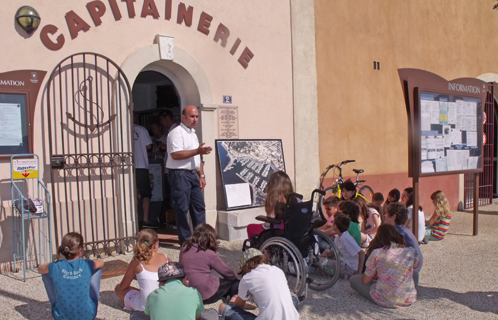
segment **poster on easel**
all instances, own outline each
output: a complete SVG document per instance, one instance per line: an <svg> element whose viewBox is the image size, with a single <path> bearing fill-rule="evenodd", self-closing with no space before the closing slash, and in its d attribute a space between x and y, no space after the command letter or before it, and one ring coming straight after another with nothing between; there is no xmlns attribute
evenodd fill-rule
<svg viewBox="0 0 498 320"><path fill-rule="evenodd" d="M419 147L417 151L420 176L454 173L468 173L482 170L482 144L483 104L482 99L473 96L417 87L415 91L415 110L416 120L415 137Z"/></svg>

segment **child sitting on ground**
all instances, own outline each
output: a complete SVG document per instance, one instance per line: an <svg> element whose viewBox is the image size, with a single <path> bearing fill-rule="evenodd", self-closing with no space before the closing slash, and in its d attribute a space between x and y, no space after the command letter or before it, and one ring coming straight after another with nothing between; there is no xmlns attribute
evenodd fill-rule
<svg viewBox="0 0 498 320"><path fill-rule="evenodd" d="M324 232L326 232L324 230L331 227L334 216L338 209L338 207L340 200L338 197L334 196L329 196L324 200L322 204L323 208L324 208L323 213L325 220L316 221L314 225L315 228L320 228L318 229Z"/></svg>
<svg viewBox="0 0 498 320"><path fill-rule="evenodd" d="M159 245L159 241L157 233L150 229L144 229L137 234L137 242L133 248L134 256L128 267L126 272L121 282L115 288L115 293L124 303L124 309L134 311L143 311L145 307L147 296L153 291L158 288L158 275L157 271L160 266L169 261L168 256L157 252ZM139 288L131 286L132 280L137 280Z"/></svg>
<svg viewBox="0 0 498 320"><path fill-rule="evenodd" d="M435 207L434 213L429 220L425 222L426 227L426 231L424 239L424 243L428 244L428 241L436 241L443 240L449 228L451 220L451 214L449 204L447 198L443 192L438 190L431 195L431 199Z"/></svg>
<svg viewBox="0 0 498 320"><path fill-rule="evenodd" d="M180 262L183 266L187 277L189 279L190 285L199 291L205 304L215 303L220 299L228 297L228 300L237 294L238 290L239 282L235 274L222 260L217 253L218 247L217 236L213 227L208 224L201 224L196 227L192 236L182 247L180 253ZM222 276L222 278L218 277L212 273L212 269Z"/></svg>
<svg viewBox="0 0 498 320"><path fill-rule="evenodd" d="M380 213L376 209L367 207L366 199L365 201L362 197L357 197L352 200L352 202L358 205L360 209L360 215L361 237L361 246L365 248L367 247L376 234L377 230L381 223Z"/></svg>
<svg viewBox="0 0 498 320"><path fill-rule="evenodd" d="M377 210L380 215L381 220L382 222L383 216L383 209L384 197L382 193L378 192L377 192L372 195L372 200L368 205L368 206Z"/></svg>
<svg viewBox="0 0 498 320"><path fill-rule="evenodd" d="M167 319L202 320L218 320L218 314L216 310L212 309L204 309L203 301L198 291L194 288L189 288L189 282L185 277L184 269L180 263L176 262L169 262L158 268L159 288L148 295L145 311L145 315L141 318L135 317L134 320L144 320L148 319L157 320Z"/></svg>
<svg viewBox="0 0 498 320"><path fill-rule="evenodd" d="M414 189L408 186L402 193L401 198L401 202L407 207L408 211L408 217L405 225L409 230L413 230L412 228L413 214L413 209ZM415 235L419 243L423 241L425 234L425 216L423 210L421 206L419 206L418 214L417 219L418 217L418 234Z"/></svg>
<svg viewBox="0 0 498 320"><path fill-rule="evenodd" d="M353 237L359 246L361 246L361 231L359 221L359 207L355 204L350 201L343 201L345 200L339 202L337 213L342 213L346 215L350 218L351 222L348 230L349 234ZM333 228L332 229L333 223L332 221L327 221L326 226L322 231L326 233L329 237L334 238L336 234Z"/></svg>
<svg viewBox="0 0 498 320"><path fill-rule="evenodd" d="M383 205L384 210L385 208L385 207L391 203L395 203L399 202L401 195L400 191L398 189L394 188L395 189L390 190L385 201Z"/></svg>
<svg viewBox="0 0 498 320"><path fill-rule="evenodd" d="M232 305L221 304L219 308L220 319L233 320L251 320L255 319L290 320L299 320L299 314L296 310L298 306L298 300L296 295L291 295L285 275L282 270L275 266L269 265L267 259L261 251L253 248L250 248L245 250L241 259L241 269L239 273L242 277L239 288L238 295ZM243 310L247 300L252 297L259 309L259 317L253 314Z"/></svg>
<svg viewBox="0 0 498 320"><path fill-rule="evenodd" d="M101 269L105 263L101 260L91 260L81 259L83 252L83 238L81 234L73 232L64 235L57 253L65 257L65 260L59 260L49 264L39 265L38 270L42 277L52 309L52 314L54 319L61 320L65 319L86 320L94 319L97 314L101 274Z"/></svg>
<svg viewBox="0 0 498 320"><path fill-rule="evenodd" d="M338 249L340 254L340 262L341 266L340 275L347 277L357 273L361 273L365 257L365 253L363 251L351 235L349 234L348 229L350 225L351 219L347 216L343 214L337 213L333 223L333 229L337 235L334 240L334 242ZM319 268L332 275L335 271L331 270L335 264L331 259L333 252L327 248L322 254L319 263Z"/></svg>

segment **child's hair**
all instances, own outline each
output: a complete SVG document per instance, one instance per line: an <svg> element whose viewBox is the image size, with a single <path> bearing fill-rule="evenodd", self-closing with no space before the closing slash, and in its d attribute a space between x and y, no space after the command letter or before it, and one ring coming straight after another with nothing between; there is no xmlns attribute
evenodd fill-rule
<svg viewBox="0 0 498 320"><path fill-rule="evenodd" d="M218 244L217 240L218 238L216 232L212 226L208 224L204 223L197 226L194 230L192 237L187 241L186 241L184 245L185 251L189 251L195 243L198 247L198 251L200 250L205 251L209 249L215 252L218 250Z"/></svg>
<svg viewBox="0 0 498 320"><path fill-rule="evenodd" d="M383 248L387 248L386 249L390 247L391 243L394 243L401 247L406 247L405 241L402 235L398 232L394 226L387 224L381 224L377 230L376 236L374 238L369 244L366 255L370 255L375 249Z"/></svg>
<svg viewBox="0 0 498 320"><path fill-rule="evenodd" d="M405 188L404 191L405 192L407 193L408 199L406 204L406 208L414 204L413 203L414 189L411 187L407 187L409 188Z"/></svg>
<svg viewBox="0 0 498 320"><path fill-rule="evenodd" d="M267 214L272 212L276 215L274 217L278 219L283 219L288 196L293 192L292 182L289 177L285 172L281 171L277 171L272 174L269 179L267 186L267 193L265 201L265 210Z"/></svg>
<svg viewBox="0 0 498 320"><path fill-rule="evenodd" d="M66 260L72 260L76 258L83 247L83 242L84 242L83 238L81 234L76 232L71 232L64 235L62 239L60 247L58 249L58 253L65 257Z"/></svg>
<svg viewBox="0 0 498 320"><path fill-rule="evenodd" d="M443 192L439 190L432 193L431 198L435 206L435 211L438 216L442 216L445 217L451 215L449 204L447 198Z"/></svg>
<svg viewBox="0 0 498 320"><path fill-rule="evenodd" d="M341 188L343 190L352 191L356 191L356 187L353 182L349 179L348 180L342 183Z"/></svg>
<svg viewBox="0 0 498 320"><path fill-rule="evenodd" d="M366 200L360 197L356 197L351 200L351 202L352 202L358 206L360 214L363 218L365 221L368 217L368 208Z"/></svg>
<svg viewBox="0 0 498 320"><path fill-rule="evenodd" d="M394 202L396 203L391 203L387 205L385 211L388 215L390 218L394 215L396 215L395 221L396 225L404 225L407 219L408 215L408 211L405 205L399 202Z"/></svg>
<svg viewBox="0 0 498 320"><path fill-rule="evenodd" d="M243 266L242 264L241 270L237 273L241 276L243 276L251 271L261 264L268 264L268 262L267 258L263 255L259 255L249 259Z"/></svg>
<svg viewBox="0 0 498 320"><path fill-rule="evenodd" d="M339 213L335 215L334 219L333 224L336 225L338 230L342 233L348 230L350 225L351 220L350 217L344 214L340 213Z"/></svg>
<svg viewBox="0 0 498 320"><path fill-rule="evenodd" d="M401 194L399 190L395 188L390 191L389 190L388 196L385 202L387 204L392 203L394 203L389 201L389 197L391 197L395 198L394 202L399 202Z"/></svg>
<svg viewBox="0 0 498 320"><path fill-rule="evenodd" d="M340 201L340 199L336 196L329 196L323 201L322 205L324 206L337 207Z"/></svg>
<svg viewBox="0 0 498 320"><path fill-rule="evenodd" d="M382 193L378 192L377 192L375 193L374 193L372 197L372 201L377 201L384 202L384 197Z"/></svg>
<svg viewBox="0 0 498 320"><path fill-rule="evenodd" d="M156 232L150 229L142 229L137 235L137 242L133 250L134 252L134 258L139 261L147 263L151 260L153 253L152 249L154 244L158 241L158 236Z"/></svg>
<svg viewBox="0 0 498 320"><path fill-rule="evenodd" d="M359 214L360 214L358 206L350 201L346 201L344 200L339 203L338 207L340 212L341 212L346 215L350 218L352 222L359 223Z"/></svg>

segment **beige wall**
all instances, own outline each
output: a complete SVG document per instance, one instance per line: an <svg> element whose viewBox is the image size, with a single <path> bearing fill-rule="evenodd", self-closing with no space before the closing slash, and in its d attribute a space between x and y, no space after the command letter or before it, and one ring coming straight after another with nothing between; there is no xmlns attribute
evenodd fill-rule
<svg viewBox="0 0 498 320"><path fill-rule="evenodd" d="M415 68L428 70L449 80L464 77L476 77L485 73L496 73L496 52L498 44L495 39L498 25L498 13L492 9L494 1L480 0L442 1L420 0L388 0L378 1L340 0L334 1L316 0L315 7L318 84L318 102L320 157L320 167L346 159L356 159L357 163L346 168L348 176L353 168L364 168L367 181L369 175L398 174L404 185L383 184L377 175L374 190L388 191L392 187L403 188L407 186L408 154L407 116L397 68ZM374 70L373 61L379 61L381 70ZM456 208L459 195L455 194L452 208ZM433 185L426 187L444 189L445 184Z"/></svg>
<svg viewBox="0 0 498 320"><path fill-rule="evenodd" d="M186 93L194 96L183 101L196 100L202 105L200 137L206 144L214 147L214 139L218 138L217 127L217 105L223 105L222 95L232 95L233 105L238 106L239 139L282 139L287 171L291 177L295 176L294 156L292 67L290 5L289 1L269 1L264 3L254 0L244 1L224 0L210 1L206 0L184 1L172 0L172 20L165 20L165 0L155 0L160 18L140 17L144 0L134 2L135 18L128 18L127 2L116 1L122 16L119 21L115 21L108 1L102 1L107 10L96 27L86 7L88 0L79 0L59 2L35 0L28 3L37 10L42 19L41 26L30 38L14 22L14 15L21 4L10 1L5 3L0 13L0 26L3 51L0 63L0 72L22 69L35 69L48 71L47 77L59 61L72 54L80 52L95 52L108 57L129 72L128 77L131 85L141 69L159 70L166 65L159 61L159 49L153 42L157 34L174 36L177 54L168 68L168 73L177 68L190 73L191 78L183 82L196 81L195 86L183 88ZM206 158L206 201L209 213L208 221L214 224L216 219L216 197L224 197L216 192L216 155L212 153ZM44 79L36 107L34 126L35 137L34 152L42 156L45 146L42 132L46 79ZM40 40L40 31L49 23L59 28L55 35L50 37L54 42L59 33L65 37L65 44L60 50L54 51L47 49ZM72 10L91 27L88 31L78 33L77 38L71 39L64 16ZM177 13L180 2L193 7L192 26L177 23ZM225 48L213 39L220 23L231 31ZM202 11L212 16L209 36L197 30ZM238 61L239 57L247 46L254 56L245 70ZM0 161L0 179L10 178L8 161ZM2 205L8 208L9 188L1 188ZM229 52L238 37L241 41L240 46L233 55ZM44 173L45 183L49 184L49 174ZM45 164L49 161L45 158L40 158Z"/></svg>

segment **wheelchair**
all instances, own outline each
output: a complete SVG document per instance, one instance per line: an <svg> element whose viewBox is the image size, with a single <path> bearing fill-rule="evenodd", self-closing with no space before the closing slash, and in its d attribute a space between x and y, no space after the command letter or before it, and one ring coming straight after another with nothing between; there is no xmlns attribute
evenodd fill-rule
<svg viewBox="0 0 498 320"><path fill-rule="evenodd" d="M288 196L283 220L269 218L265 216L257 216L257 220L270 223L270 229L262 231L259 235L245 241L243 247L243 251L248 247L253 247L262 251L268 259L270 264L278 267L284 272L290 289L302 300L306 297L308 287L314 290L322 291L332 287L339 278L340 268L340 254L333 240L324 233L313 228L313 204L314 194L324 192L317 189L312 192L311 201L302 201L303 195L293 193ZM328 249L327 267L323 266L321 256L323 252ZM278 229L273 226L283 223L284 229Z"/></svg>

